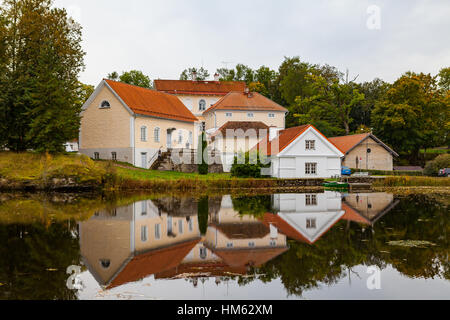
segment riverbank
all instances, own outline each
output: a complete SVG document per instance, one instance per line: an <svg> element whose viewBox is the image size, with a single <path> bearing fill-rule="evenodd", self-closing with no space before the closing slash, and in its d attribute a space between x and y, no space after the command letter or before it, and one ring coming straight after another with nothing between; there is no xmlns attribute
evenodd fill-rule
<svg viewBox="0 0 450 320"><path fill-rule="evenodd" d="M275 179L271 178L257 179L232 178L230 174L213 174L205 175L145 170L126 164L116 163L108 161L95 161L83 155L59 155L55 156L30 153L22 153L0 152L0 191L59 192L79 192L83 191L98 192L118 192L150 191L155 193L178 192L205 192L241 190L255 191L290 192L310 190L319 191L325 190L322 186L324 179ZM421 187L450 188L450 179L446 178L416 177L396 177L372 178L355 178L354 183L359 182L372 183L374 188Z"/></svg>

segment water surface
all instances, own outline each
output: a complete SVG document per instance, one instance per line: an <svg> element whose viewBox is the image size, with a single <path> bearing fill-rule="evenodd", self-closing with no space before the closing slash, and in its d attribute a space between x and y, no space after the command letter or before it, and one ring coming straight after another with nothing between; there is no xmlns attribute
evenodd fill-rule
<svg viewBox="0 0 450 320"><path fill-rule="evenodd" d="M411 299L448 299L450 295L450 274L448 256L448 200L434 195L417 195L398 197L388 193L348 194L327 191L319 194L280 194L253 196L214 196L201 198L165 196L104 199L95 197L84 198L68 195L45 197L32 196L26 197L0 196L0 299L183 299ZM67 272L69 266L72 273L72 279Z"/></svg>

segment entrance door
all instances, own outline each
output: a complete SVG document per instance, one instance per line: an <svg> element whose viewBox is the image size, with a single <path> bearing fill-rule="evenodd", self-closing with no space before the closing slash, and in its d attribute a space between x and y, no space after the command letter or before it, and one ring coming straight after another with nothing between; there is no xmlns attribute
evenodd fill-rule
<svg viewBox="0 0 450 320"><path fill-rule="evenodd" d="M172 130L168 130L167 133L167 148L170 149L172 148Z"/></svg>
<svg viewBox="0 0 450 320"><path fill-rule="evenodd" d="M147 168L148 163L147 162L147 153L141 153L141 160L142 166L143 168Z"/></svg>

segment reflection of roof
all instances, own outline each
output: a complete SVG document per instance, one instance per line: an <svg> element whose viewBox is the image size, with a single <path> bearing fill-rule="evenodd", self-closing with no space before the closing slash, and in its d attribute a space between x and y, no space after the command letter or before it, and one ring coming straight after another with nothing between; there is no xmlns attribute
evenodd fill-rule
<svg viewBox="0 0 450 320"><path fill-rule="evenodd" d="M216 263L205 263L187 264L183 264L172 269L155 275L155 279L172 279L181 276L185 278L200 277L215 277L235 275L243 275L247 274L247 270L245 266L232 267L223 262L218 262Z"/></svg>
<svg viewBox="0 0 450 320"><path fill-rule="evenodd" d="M344 152L344 154L347 154L367 139L371 138L383 147L389 152L395 156L399 156L397 153L385 144L382 141L372 134L368 133L364 133L366 134L352 135L339 137L335 137L328 139L332 142Z"/></svg>
<svg viewBox="0 0 450 320"><path fill-rule="evenodd" d="M257 267L261 266L285 252L288 251L288 247L277 247L275 248L265 248L243 249L232 249L214 250L214 252L218 257L222 258L225 263L231 267Z"/></svg>
<svg viewBox="0 0 450 320"><path fill-rule="evenodd" d="M218 110L234 110L257 111L273 111L288 112L288 110L271 100L258 93L253 93L249 94L242 92L230 92L210 108L202 114L206 114Z"/></svg>
<svg viewBox="0 0 450 320"><path fill-rule="evenodd" d="M104 80L133 112L137 114L151 116L160 118L178 120L188 122L196 122L198 120L177 97L153 90L127 84L110 80Z"/></svg>
<svg viewBox="0 0 450 320"><path fill-rule="evenodd" d="M110 289L132 282L135 282L154 274L160 273L174 268L179 265L182 261L196 245L201 240L199 239L179 244L166 248L154 250L137 256L130 260L120 272L112 281L108 287Z"/></svg>
<svg viewBox="0 0 450 320"><path fill-rule="evenodd" d="M263 220L264 224L268 226L272 225L276 227L279 231L280 232L289 238L300 242L304 242L310 244L312 244L309 240L293 227L285 221L278 215L276 214L268 213L264 215Z"/></svg>
<svg viewBox="0 0 450 320"><path fill-rule="evenodd" d="M345 202L342 203L342 207L346 213L342 219L356 222L366 224L373 225L380 219L398 205L400 201L398 200L388 204L385 208L379 211L375 216L371 217L366 217L364 213L359 211L353 207L349 204Z"/></svg>
<svg viewBox="0 0 450 320"><path fill-rule="evenodd" d="M161 91L172 94L180 94L203 95L225 95L233 91L237 91L244 92L246 86L245 82L205 81L174 80L154 80L154 85L156 90Z"/></svg>
<svg viewBox="0 0 450 320"><path fill-rule="evenodd" d="M263 224L258 222L256 223L247 223L244 222L240 223L233 223L211 224L213 226L224 234L230 239L252 239L263 238L270 233L270 229Z"/></svg>

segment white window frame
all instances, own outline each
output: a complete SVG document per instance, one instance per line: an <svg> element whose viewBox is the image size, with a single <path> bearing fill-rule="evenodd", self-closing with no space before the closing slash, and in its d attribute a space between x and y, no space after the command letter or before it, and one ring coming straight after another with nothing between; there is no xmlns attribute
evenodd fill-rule
<svg viewBox="0 0 450 320"><path fill-rule="evenodd" d="M156 143L160 143L160 133L161 131L159 127L156 127L154 130L154 140Z"/></svg>
<svg viewBox="0 0 450 320"><path fill-rule="evenodd" d="M100 156L99 152L94 152L94 160L100 160Z"/></svg>
<svg viewBox="0 0 450 320"><path fill-rule="evenodd" d="M306 150L316 150L316 141L314 140L306 140Z"/></svg>
<svg viewBox="0 0 450 320"><path fill-rule="evenodd" d="M227 118L232 118L233 117L233 113L229 112L227 112L226 115Z"/></svg>
<svg viewBox="0 0 450 320"><path fill-rule="evenodd" d="M141 242L147 242L148 240L148 226L141 226Z"/></svg>
<svg viewBox="0 0 450 320"><path fill-rule="evenodd" d="M148 132L147 126L142 126L141 129L141 141L143 142L147 142Z"/></svg>
<svg viewBox="0 0 450 320"><path fill-rule="evenodd" d="M112 151L111 156L112 161L117 161L117 152L113 152Z"/></svg>
<svg viewBox="0 0 450 320"><path fill-rule="evenodd" d="M305 202L306 206L317 206L318 202L317 201L317 195L313 194L307 194L306 197Z"/></svg>
<svg viewBox="0 0 450 320"><path fill-rule="evenodd" d="M306 228L309 229L317 229L317 219L315 218L307 218L306 223Z"/></svg>
<svg viewBox="0 0 450 320"><path fill-rule="evenodd" d="M275 118L275 113L269 113L268 116L270 118Z"/></svg>
<svg viewBox="0 0 450 320"><path fill-rule="evenodd" d="M178 144L180 144L180 146L183 142L183 133L184 132L180 131L178 133Z"/></svg>
<svg viewBox="0 0 450 320"><path fill-rule="evenodd" d="M305 163L305 173L306 175L310 175L312 176L317 175L317 167L318 167L317 163Z"/></svg>
<svg viewBox="0 0 450 320"><path fill-rule="evenodd" d="M254 118L254 113L247 113L247 117L250 118Z"/></svg>
<svg viewBox="0 0 450 320"><path fill-rule="evenodd" d="M206 100L202 99L199 102L199 111L206 111L206 104L207 106Z"/></svg>
<svg viewBox="0 0 450 320"><path fill-rule="evenodd" d="M155 238L156 240L160 240L161 238L161 224L155 224Z"/></svg>
<svg viewBox="0 0 450 320"><path fill-rule="evenodd" d="M107 100L103 100L100 104L99 108L102 109L110 109L111 107L111 105L109 101ZM107 106L103 106L103 104L104 104L106 103L109 105Z"/></svg>

